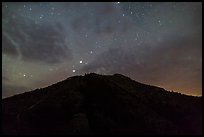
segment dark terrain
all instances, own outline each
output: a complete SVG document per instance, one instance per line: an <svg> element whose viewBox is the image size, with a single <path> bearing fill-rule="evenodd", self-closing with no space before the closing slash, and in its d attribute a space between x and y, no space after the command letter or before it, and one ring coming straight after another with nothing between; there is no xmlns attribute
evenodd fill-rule
<svg viewBox="0 0 204 137"><path fill-rule="evenodd" d="M165 89L140 83L133 80L120 74L110 75L100 75L92 73L84 76L77 76L71 77L54 85L10 97L2 100L2 130L3 134L86 134L158 134L202 134L202 97L189 96L178 93L166 91Z"/></svg>

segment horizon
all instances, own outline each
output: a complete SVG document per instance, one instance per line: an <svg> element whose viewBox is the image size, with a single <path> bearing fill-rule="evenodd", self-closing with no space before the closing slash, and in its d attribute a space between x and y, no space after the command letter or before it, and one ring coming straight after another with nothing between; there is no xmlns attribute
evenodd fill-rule
<svg viewBox="0 0 204 137"><path fill-rule="evenodd" d="M164 92L178 93L182 95L196 97L202 97L202 94L201 96L197 95L195 95L185 94L178 91L168 90L162 87L154 85L150 85L147 83L143 83L139 81L137 81L133 79L130 78L130 77L123 75L119 73L111 74L102 74L91 72L90 73L86 73L81 75L77 75L71 76L65 79L59 81L55 83L48 85L46 85L46 86L34 89L20 93L15 94L7 97L2 97L2 99L4 99L9 98L14 96L19 95L26 93L36 91L34 90L39 90L39 89L41 90L46 88L50 86L52 86L60 82L66 81L66 80L71 78L74 77L80 77L78 76L82 77L92 74L103 76L113 76L117 74L118 74L131 79L132 80L138 83L143 84L147 86L152 86L163 89L166 91Z"/></svg>
<svg viewBox="0 0 204 137"><path fill-rule="evenodd" d="M202 2L100 2L2 2L2 98L43 87L53 84L59 81L75 75L82 75L89 72L105 74L113 74L118 73L127 76L133 80L163 88L170 91L175 91L187 95L202 96Z"/></svg>

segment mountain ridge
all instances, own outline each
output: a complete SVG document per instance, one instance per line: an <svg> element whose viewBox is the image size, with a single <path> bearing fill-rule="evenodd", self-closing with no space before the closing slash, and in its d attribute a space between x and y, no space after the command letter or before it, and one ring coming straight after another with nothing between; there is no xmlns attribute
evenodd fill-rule
<svg viewBox="0 0 204 137"><path fill-rule="evenodd" d="M173 92L168 92L164 89L159 87L144 84L140 83L120 74L108 75L101 75L92 73L81 76L74 76L47 87L24 93L3 99L2 107L3 121L3 133L6 134L10 133L11 134L202 134L200 119L202 121L201 110L202 112L201 105L202 97L195 97Z"/></svg>

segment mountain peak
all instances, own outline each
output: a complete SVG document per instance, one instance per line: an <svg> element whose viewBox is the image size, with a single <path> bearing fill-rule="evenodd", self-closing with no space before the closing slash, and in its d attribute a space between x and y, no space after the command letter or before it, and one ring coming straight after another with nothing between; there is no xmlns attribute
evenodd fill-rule
<svg viewBox="0 0 204 137"><path fill-rule="evenodd" d="M121 74L107 75L102 75L94 73L90 73L83 76L75 76L42 89L39 89L21 94L8 98L2 100L2 118L3 116L2 128L3 134L135 134L133 135L142 134L202 134L202 120L201 97L193 97L166 91L164 89L153 86L151 86L137 82Z"/></svg>

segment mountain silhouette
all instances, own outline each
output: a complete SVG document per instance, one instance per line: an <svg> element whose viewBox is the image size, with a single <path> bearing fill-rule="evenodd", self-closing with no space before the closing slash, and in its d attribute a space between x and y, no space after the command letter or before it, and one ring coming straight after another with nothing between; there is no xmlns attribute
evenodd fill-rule
<svg viewBox="0 0 204 137"><path fill-rule="evenodd" d="M10 97L6 98L2 100L2 130L3 134L14 134L18 135L29 134L35 135L50 134L66 134L70 135L87 134L107 134L142 135L151 134L149 135L166 134L202 134L202 97L189 96L175 92L171 92L159 87L144 84L140 83L120 74L108 75L102 75L91 73L84 76L74 76L50 86Z"/></svg>

